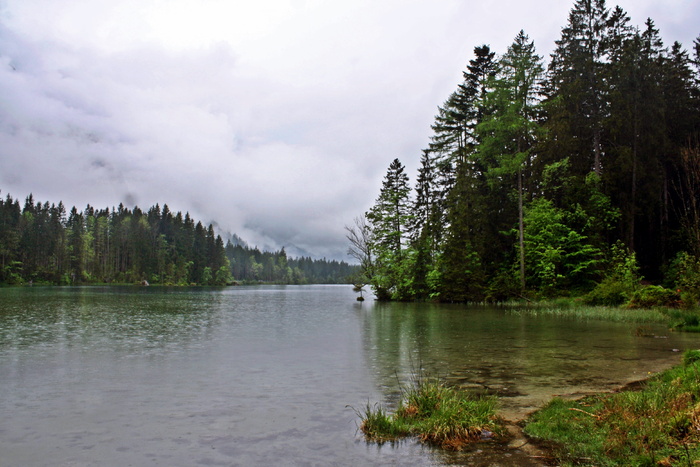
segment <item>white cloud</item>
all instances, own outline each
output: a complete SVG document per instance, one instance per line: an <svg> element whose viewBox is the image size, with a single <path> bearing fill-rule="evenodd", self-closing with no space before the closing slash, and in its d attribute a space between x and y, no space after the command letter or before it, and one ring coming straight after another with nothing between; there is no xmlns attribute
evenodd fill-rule
<svg viewBox="0 0 700 467"><path fill-rule="evenodd" d="M237 233L254 245L270 248L293 245L316 256L343 258L346 250L343 226L372 205L389 162L399 156L413 178L422 147L426 147L435 110L455 88L475 46L486 43L501 53L522 27L534 39L541 55L548 55L572 5L556 1L514 0L491 2L400 0L335 2L317 0L241 1L217 0L5 0L0 11L0 189L17 197L33 192L37 200L62 201L69 205L106 207L133 200L145 208L157 202ZM675 0L672 13L647 0L626 5L636 25L651 15L669 42L680 39L690 48L693 36L672 37L700 23L697 4Z"/></svg>

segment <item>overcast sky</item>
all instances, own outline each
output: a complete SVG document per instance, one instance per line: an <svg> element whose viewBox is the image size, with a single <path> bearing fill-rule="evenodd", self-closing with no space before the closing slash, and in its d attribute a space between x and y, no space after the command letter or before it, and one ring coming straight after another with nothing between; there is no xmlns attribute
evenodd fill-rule
<svg viewBox="0 0 700 467"><path fill-rule="evenodd" d="M217 224L221 232L235 232L253 246L327 258L347 259L344 227L373 204L390 161L397 157L406 165L412 185L422 148L427 146L436 109L455 90L475 46L486 44L502 54L521 28L533 39L540 55L549 56L574 1L545 0L462 1L443 0L0 0L0 196L11 195L23 202L25 195L82 209L89 203L96 207L169 205L171 211L188 211L196 219ZM700 0L622 0L617 3L630 14L633 24L642 26L648 16L655 21L667 46L678 40L689 50L700 31Z"/></svg>

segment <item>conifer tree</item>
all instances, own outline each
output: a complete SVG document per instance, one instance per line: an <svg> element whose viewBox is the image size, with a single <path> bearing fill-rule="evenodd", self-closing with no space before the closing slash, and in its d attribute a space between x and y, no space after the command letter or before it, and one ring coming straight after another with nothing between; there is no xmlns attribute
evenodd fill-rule
<svg viewBox="0 0 700 467"><path fill-rule="evenodd" d="M553 145L552 152L564 157L571 157L572 167L578 174L583 175L592 170L600 176L603 170L602 122L606 112L606 98L607 90L604 81L608 43L607 39L609 11L605 5L605 0L577 0L570 12L567 25L562 29L561 38L556 41L556 47L549 66L548 101L549 120L548 125Z"/></svg>
<svg viewBox="0 0 700 467"><path fill-rule="evenodd" d="M410 208L410 193L409 180L403 165L398 159L394 159L389 167L378 197L374 205L365 216L371 225L373 243L372 248L376 261L372 284L378 299L388 299L395 292L401 278L402 254L404 248L411 217Z"/></svg>
<svg viewBox="0 0 700 467"><path fill-rule="evenodd" d="M499 200L503 214L502 219L492 218L490 222L497 224L495 229L498 233L508 231L514 223L515 209L503 209L512 205L511 199L497 196L497 193L505 194L517 192L518 242L521 290L525 288L525 277L524 228L523 222L525 197L524 178L532 169L533 150L541 134L539 119L540 82L544 71L541 59L535 52L534 44L525 33L521 30L512 44L498 62L498 71L492 82L493 89L487 96L486 101L489 107L489 114L477 128L481 141L476 155L486 169L486 175L490 191L494 193L488 198ZM499 243L490 238L490 242L498 247ZM508 250L507 246L502 244L501 251Z"/></svg>
<svg viewBox="0 0 700 467"><path fill-rule="evenodd" d="M444 213L443 230L441 234L442 244L439 250L439 256L435 261L434 281L438 281L440 285L438 293L441 300L458 301L475 299L481 295L483 288L482 259L488 249L489 234L478 234L494 225L483 222L483 217L487 210L485 196L487 189L484 175L486 168L481 160L474 156L480 137L476 129L490 111L487 106L486 97L491 88L493 77L496 71L495 55L486 44L474 49L474 57L463 74L464 80L455 95L459 96L459 106L462 124L461 144L449 161L454 169L453 180L445 194L441 209ZM469 277L466 281L463 276L467 264L471 264Z"/></svg>

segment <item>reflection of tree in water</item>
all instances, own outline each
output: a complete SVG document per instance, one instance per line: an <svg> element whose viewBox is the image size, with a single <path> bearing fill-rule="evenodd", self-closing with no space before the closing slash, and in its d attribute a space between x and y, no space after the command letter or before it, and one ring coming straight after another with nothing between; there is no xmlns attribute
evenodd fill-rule
<svg viewBox="0 0 700 467"><path fill-rule="evenodd" d="M419 370L477 394L496 394L502 399L518 399L522 394L517 383L522 378L526 378L531 367L536 367L538 360L532 347L524 344L530 332L521 318L509 319L500 311L483 307L473 308L423 303L376 303L365 312L364 329L364 345L366 358L384 400L378 401L393 411L401 395L401 385L410 384L412 376ZM507 443L494 440L468 447L464 452L453 452L426 447L441 465L474 465L478 466L501 465L531 466L540 464L534 461L527 450L512 447ZM555 340L558 330L542 331L542 339Z"/></svg>
<svg viewBox="0 0 700 467"><path fill-rule="evenodd" d="M60 345L90 347L99 350L165 350L171 348L185 349L189 343L209 339L221 316L217 311L221 308L223 296L209 291L190 289L165 290L128 287L57 288L35 289L29 292L25 289L17 289L5 294L4 299L8 306L2 316L3 324L0 328L0 346L11 345Z"/></svg>
<svg viewBox="0 0 700 467"><path fill-rule="evenodd" d="M380 390L389 404L396 404L400 395L400 384L409 384L412 374L419 370L475 393L498 395L505 411L520 417L555 395L609 389L646 376L651 366L661 364L670 365L676 363L670 348L683 347L682 343L636 337L633 332L634 325L596 321L591 322L513 314L497 308L423 303L375 303L366 313L364 325L366 359ZM675 335L673 339L687 340L687 336Z"/></svg>

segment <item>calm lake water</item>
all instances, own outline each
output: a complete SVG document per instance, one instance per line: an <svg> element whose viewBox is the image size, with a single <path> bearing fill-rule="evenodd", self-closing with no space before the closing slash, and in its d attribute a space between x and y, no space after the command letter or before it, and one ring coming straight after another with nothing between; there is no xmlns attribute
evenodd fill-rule
<svg viewBox="0 0 700 467"><path fill-rule="evenodd" d="M635 337L636 325L522 316L499 309L427 304L356 302L351 286L258 286L217 289L108 288L0 288L0 466L169 466L370 465L519 464L519 460L488 460L488 447L457 456L407 441L394 446L366 444L357 431L358 418L353 409L378 401L394 407L401 387L418 367L469 390L500 394L504 416L518 419L555 395L607 390L680 362L680 350L700 346L700 336L667 332L662 326L650 328L657 337Z"/></svg>

